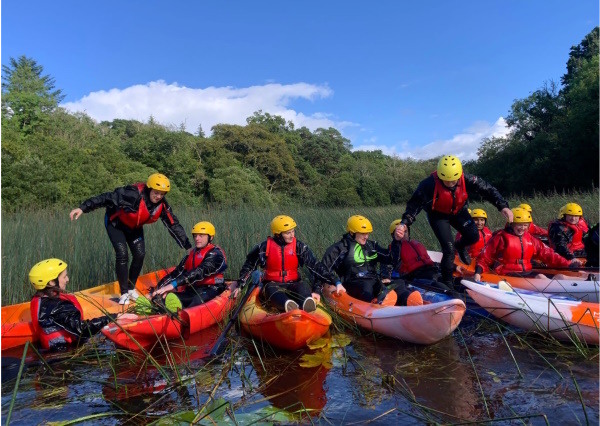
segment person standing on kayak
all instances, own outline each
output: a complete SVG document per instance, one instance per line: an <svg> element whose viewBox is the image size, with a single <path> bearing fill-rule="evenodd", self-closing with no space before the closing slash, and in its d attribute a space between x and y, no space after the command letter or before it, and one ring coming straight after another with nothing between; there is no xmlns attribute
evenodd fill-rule
<svg viewBox="0 0 600 426"><path fill-rule="evenodd" d="M468 246L469 255L472 259L476 259L481 252L484 248L486 244L492 236L492 232L487 226L487 213L482 209L473 209L470 213L476 226L479 233L479 238L477 242ZM456 235L455 242L455 246L458 244L462 237L459 231Z"/></svg>
<svg viewBox="0 0 600 426"><path fill-rule="evenodd" d="M389 250L380 246L374 241L369 240L369 235L373 230L372 224L365 216L355 215L348 219L346 228L347 233L343 235L341 240L328 248L323 257L322 262L328 270L335 273L340 278L330 282L335 283L337 294L344 292L357 299L367 302L372 302L376 298L386 292L377 267L378 265L392 265L393 260ZM397 279L391 281L390 285L398 295L397 305L410 306L423 304L422 297L418 291L408 291L403 280Z"/></svg>
<svg viewBox="0 0 600 426"><path fill-rule="evenodd" d="M583 241L583 237L589 230L588 224L584 218L581 206L575 203L569 203L561 208L558 219L550 223L548 229L548 236L551 249L552 248L563 257L569 260L576 258L586 258L585 246Z"/></svg>
<svg viewBox="0 0 600 426"><path fill-rule="evenodd" d="M195 246L193 250L185 256L176 268L160 280L155 290L147 298L161 297L165 298L172 292L180 300L178 308L188 308L206 303L220 294L225 288L223 272L227 269L226 257L223 250L212 242L216 234L215 225L206 221L202 221L195 224L191 230Z"/></svg>
<svg viewBox="0 0 600 426"><path fill-rule="evenodd" d="M412 226L418 214L423 208L426 212L429 223L440 244L443 255L441 263L442 282L448 287L453 288L454 253L456 249L462 262L468 265L471 261L467 247L477 242L479 238L478 229L468 211L468 202L469 194L476 194L494 205L508 220L512 222L512 212L508 207L508 203L493 186L476 176L463 173L462 164L456 156L446 155L439 160L436 170L428 177L420 182L417 188L407 203L406 210L402 217L401 226ZM455 246L453 242L451 227L461 233L461 239Z"/></svg>
<svg viewBox="0 0 600 426"><path fill-rule="evenodd" d="M83 310L76 297L65 290L69 280L66 262L55 258L50 258L42 261L33 266L29 273L29 281L36 291L30 303L30 311L35 339L40 342L42 348L48 350L59 350L78 343L96 334L114 318L110 315L100 317L88 320L83 320ZM123 314L122 317L127 318L133 314Z"/></svg>
<svg viewBox="0 0 600 426"><path fill-rule="evenodd" d="M541 227L532 222L528 231L533 236L539 239L543 242L547 244L548 242L548 230ZM518 207L527 210L533 217L531 205L525 203L521 203Z"/></svg>
<svg viewBox="0 0 600 426"><path fill-rule="evenodd" d="M512 208L513 221L502 230L496 231L486 246L485 250L477 257L474 279L481 282L481 274L489 270L495 264L494 272L500 275L513 275L521 277L546 278L543 274L532 272L532 259L538 260L551 267L565 268L570 267L575 268L581 266L581 262L576 259L569 261L534 237L528 231L532 219L530 213L522 208Z"/></svg>
<svg viewBox="0 0 600 426"><path fill-rule="evenodd" d="M118 188L111 192L104 193L86 200L77 208L70 212L70 220L77 220L83 213L87 213L101 207L106 207L104 222L107 233L116 253L116 273L120 288L121 296L118 304L129 304L131 300L135 301L139 295L135 289L136 282L142 268L145 255L145 246L143 225L154 223L160 218L170 233L180 247L187 249L192 247L184 230L165 199L165 195L170 191L170 183L167 177L158 173L150 175L146 183L138 183ZM132 261L128 270L128 245L132 255Z"/></svg>
<svg viewBox="0 0 600 426"><path fill-rule="evenodd" d="M280 311L288 312L299 308L301 304L304 311L311 312L316 310L322 291L322 281L329 281L336 278L328 273L323 266L316 258L310 248L295 237L296 222L290 216L280 215L274 218L271 223L271 231L273 236L254 247L248 254L245 262L240 271L239 282L244 283L253 271L260 267L263 271L262 281L264 284L263 293L267 302ZM307 267L313 276L310 278L315 282L312 286L303 280L300 274L300 267Z"/></svg>

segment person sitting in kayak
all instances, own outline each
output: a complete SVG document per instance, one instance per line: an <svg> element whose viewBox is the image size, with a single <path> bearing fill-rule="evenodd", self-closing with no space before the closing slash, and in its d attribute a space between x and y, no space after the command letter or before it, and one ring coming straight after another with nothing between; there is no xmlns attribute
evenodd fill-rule
<svg viewBox="0 0 600 426"><path fill-rule="evenodd" d="M168 310L173 311L177 309L188 308L206 303L220 294L225 288L223 272L227 269L226 257L222 248L213 244L213 240L216 234L216 230L212 222L202 221L195 224L191 231L195 246L181 261L176 268L160 280L155 290L148 295L149 300L159 296L163 298L176 296L178 300L167 304Z"/></svg>
<svg viewBox="0 0 600 426"><path fill-rule="evenodd" d="M301 305L306 312L312 312L316 310L322 291L322 281L329 281L335 277L328 273L321 263L317 260L310 248L295 237L295 229L297 225L293 218L285 215L278 215L270 223L272 236L254 247L248 254L239 274L239 282L244 283L253 271L260 267L263 272L263 295L266 301L279 311L289 312L296 309ZM312 275L311 278L314 283L312 286L301 278L300 267L306 267Z"/></svg>
<svg viewBox="0 0 600 426"><path fill-rule="evenodd" d="M30 303L30 310L34 334L43 349L52 350L59 350L78 343L96 334L114 318L109 315L83 321L83 310L76 297L65 290L69 279L67 269L67 263L59 259L51 258L42 261L33 266L29 273L29 280L36 291ZM124 314L121 316L127 319L132 314Z"/></svg>
<svg viewBox="0 0 600 426"><path fill-rule="evenodd" d="M575 203L569 203L561 208L558 219L550 223L548 229L548 234L550 246L552 248L563 257L569 260L576 258L586 258L585 246L583 241L583 237L589 230L588 224L584 218L581 206Z"/></svg>
<svg viewBox="0 0 600 426"><path fill-rule="evenodd" d="M487 226L487 213L482 209L473 209L470 213L476 226L479 233L479 239L475 243L468 246L468 251L471 259L476 259L484 248L486 244L492 236L492 232ZM462 237L459 231L456 236L455 241L455 245L458 244Z"/></svg>
<svg viewBox="0 0 600 426"><path fill-rule="evenodd" d="M477 242L479 238L478 230L467 209L469 195L474 193L491 203L506 217L508 221L512 221L512 213L503 197L493 186L476 176L463 173L462 164L456 156L446 155L439 160L436 170L428 177L420 182L414 193L407 203L405 212L402 216L402 224L409 227L416 219L417 214L423 209L425 209L429 223L440 244L443 254L441 265L442 281L447 287L453 288L453 279L455 248L462 262L468 265L471 261L467 247ZM462 234L462 239L454 246L451 227L455 229Z"/></svg>
<svg viewBox="0 0 600 426"><path fill-rule="evenodd" d="M347 233L343 235L341 240L328 248L323 257L322 262L327 269L338 276L336 280L329 281L336 284L336 293L346 292L351 296L365 302L375 302L377 297L386 293L384 285L389 283L398 296L397 305L406 306L423 305L422 295L417 291L409 291L402 279L388 280L385 283L381 280L377 265L393 265L393 260L389 250L380 246L374 241L369 240L369 234L373 232L372 224L366 217L359 215L353 215L348 219L346 229Z"/></svg>
<svg viewBox="0 0 600 426"><path fill-rule="evenodd" d="M107 233L116 253L116 272L121 294L119 304L129 304L131 300L135 301L139 295L135 289L136 282L142 268L145 255L145 247L143 225L154 223L160 218L180 247L187 249L192 247L184 230L164 197L170 191L170 182L167 177L158 173L150 175L146 183L138 183L118 188L111 192L104 193L86 200L77 208L70 212L70 220L77 220L83 213L87 213L101 207L106 207L104 222ZM132 261L128 271L128 245L132 255Z"/></svg>
<svg viewBox="0 0 600 426"><path fill-rule="evenodd" d="M532 221L530 213L522 208L514 208L512 211L514 220L503 229L495 232L483 252L477 257L474 279L480 282L482 273L488 271L491 267L498 275L512 275L523 277L547 278L542 274L532 273L532 258L541 261L551 267L565 268L581 266L581 262L576 259L569 261L544 244L528 232L529 226Z"/></svg>
<svg viewBox="0 0 600 426"><path fill-rule="evenodd" d="M586 266L593 267L599 267L599 224L597 223L587 232L583 238L584 243L587 256Z"/></svg>
<svg viewBox="0 0 600 426"><path fill-rule="evenodd" d="M528 231L533 236L539 239L546 244L548 243L548 230L541 227L532 222ZM525 203L523 203L517 206L526 210L532 215L532 209L530 205Z"/></svg>

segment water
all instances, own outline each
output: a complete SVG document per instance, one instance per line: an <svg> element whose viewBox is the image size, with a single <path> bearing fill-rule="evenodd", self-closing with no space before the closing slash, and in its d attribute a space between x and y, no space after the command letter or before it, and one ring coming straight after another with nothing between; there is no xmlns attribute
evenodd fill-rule
<svg viewBox="0 0 600 426"><path fill-rule="evenodd" d="M493 320L467 317L453 335L432 346L416 346L373 335L355 336L349 329L342 332L350 338L349 344L339 348L296 351L289 353L278 352L248 338L235 336L223 358L211 360L204 355L220 331L215 328L192 336L185 346L179 342L172 343L169 357L159 356L162 351L152 351L161 370L144 357L135 357L125 351L117 351L99 335L75 352L50 356L51 373L31 352L16 397L10 420L11 424L35 424L85 419L84 424L147 424L178 412L183 423L191 421L212 395L214 402L203 411L201 424L231 424L270 423L362 424L370 421L374 424L456 423L494 419L499 424L599 424L598 348L586 349L580 354L573 345L561 344L511 329L504 330L504 338ZM15 383L3 369L2 398L2 424L6 424ZM323 364L319 367L300 367L305 354L315 355ZM21 350L3 353L3 368L10 364L8 356L20 358Z"/></svg>

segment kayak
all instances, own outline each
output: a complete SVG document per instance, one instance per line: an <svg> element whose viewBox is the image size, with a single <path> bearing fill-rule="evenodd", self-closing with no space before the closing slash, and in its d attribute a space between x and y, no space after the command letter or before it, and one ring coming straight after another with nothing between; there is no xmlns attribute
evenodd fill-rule
<svg viewBox="0 0 600 426"><path fill-rule="evenodd" d="M548 295L558 295L572 298L584 301L597 303L599 300L600 286L598 280L598 274L592 274L588 271L540 269L533 269L536 271L549 277L549 278L533 278L503 275L499 275L494 273L482 273L481 278L482 282L497 283L501 281L506 281L513 287L525 290L542 293ZM566 275L565 279L556 280L549 276L560 274ZM441 260L441 252L427 252L432 256ZM462 275L465 277L473 275L473 267L471 271ZM456 263L465 266L465 265L457 261ZM570 272L573 276L568 276Z"/></svg>
<svg viewBox="0 0 600 426"><path fill-rule="evenodd" d="M1 307L1 344L3 350L20 346L26 343L35 341L30 311L30 302ZM118 305L120 293L118 281L79 291L73 293L77 298L82 307L84 319L90 319L102 316L108 313L114 314L123 312L129 305ZM136 288L141 294L146 294L150 287L155 286L162 277L172 270L172 268L148 273L140 276L137 281Z"/></svg>
<svg viewBox="0 0 600 426"><path fill-rule="evenodd" d="M593 303L576 300L561 296L548 296L540 293L516 289L509 290L501 289L488 283L478 283L463 279L461 283L467 287L467 291L474 300L494 316L510 324L526 330L551 335L559 340L575 342L580 341L595 345L599 345L599 329L598 322L600 314L600 307L599 303Z"/></svg>
<svg viewBox="0 0 600 426"><path fill-rule="evenodd" d="M117 346L134 351L148 350L157 345L161 345L160 341L176 339L185 341L191 335L214 325L227 316L233 307L235 301L230 297L232 291L228 288L213 299L203 304L182 310L175 314L168 313L152 315L139 315L131 319L120 319L107 325L102 329L102 333Z"/></svg>
<svg viewBox="0 0 600 426"><path fill-rule="evenodd" d="M364 302L349 296L346 292L336 295L334 286L327 285L323 293L325 299L339 315L365 329L408 342L420 344L433 344L450 335L456 328L462 319L466 309L465 303L459 299L452 299L434 302L425 298L423 306L395 306L397 295L394 291L390 291L381 304ZM423 296L427 297L426 291Z"/></svg>
<svg viewBox="0 0 600 426"><path fill-rule="evenodd" d="M273 313L266 310L259 298L260 288L255 288L240 312L239 317L242 328L252 336L262 340L277 348L287 350L294 350L302 348L308 343L321 337L328 331L332 321L331 316L324 311L319 304L316 311L309 313L299 309L284 313Z"/></svg>

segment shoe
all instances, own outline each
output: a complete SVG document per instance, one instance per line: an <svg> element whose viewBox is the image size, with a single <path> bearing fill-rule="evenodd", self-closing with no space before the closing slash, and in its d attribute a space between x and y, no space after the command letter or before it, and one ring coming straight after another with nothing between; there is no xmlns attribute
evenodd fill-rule
<svg viewBox="0 0 600 426"><path fill-rule="evenodd" d="M407 301L407 306L418 306L423 305L423 300L421 295L419 291L414 291L408 296Z"/></svg>
<svg viewBox="0 0 600 426"><path fill-rule="evenodd" d="M294 301L290 299L286 301L285 306L285 312L288 312L299 309L299 305Z"/></svg>
<svg viewBox="0 0 600 426"><path fill-rule="evenodd" d="M127 293L123 294L122 294L119 299L119 305L127 305L130 303L129 294Z"/></svg>
<svg viewBox="0 0 600 426"><path fill-rule="evenodd" d="M128 291L129 297L131 300L136 301L140 295L139 294L135 289Z"/></svg>
<svg viewBox="0 0 600 426"><path fill-rule="evenodd" d="M182 309L182 304L180 299L173 293L168 293L164 301L166 309L170 312L172 313L176 313L179 312L177 311Z"/></svg>
<svg viewBox="0 0 600 426"><path fill-rule="evenodd" d="M315 299L311 297L307 297L304 301L302 309L306 312L314 312L317 308L317 304Z"/></svg>
<svg viewBox="0 0 600 426"><path fill-rule="evenodd" d="M461 261L462 262L467 265L470 265L471 263L471 258L469 253L466 247L465 247L461 249L457 249L458 254Z"/></svg>
<svg viewBox="0 0 600 426"><path fill-rule="evenodd" d="M153 310L152 307L152 302L146 298L144 297L140 297L136 300L135 309L135 313L139 315L151 315Z"/></svg>

